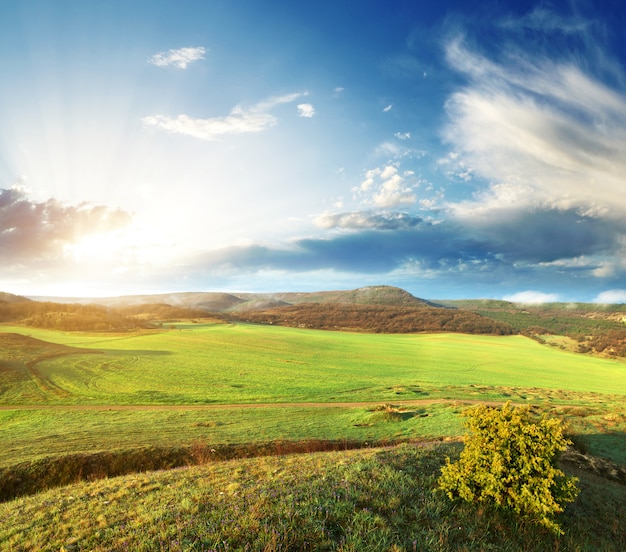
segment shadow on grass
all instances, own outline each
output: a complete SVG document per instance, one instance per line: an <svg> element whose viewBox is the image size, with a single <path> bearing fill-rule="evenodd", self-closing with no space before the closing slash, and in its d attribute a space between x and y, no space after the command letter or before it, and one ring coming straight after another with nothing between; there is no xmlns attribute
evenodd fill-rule
<svg viewBox="0 0 626 552"><path fill-rule="evenodd" d="M626 434L622 432L608 432L606 433L579 434L567 436L574 444L574 449L584 457L592 458L593 462L580 458L575 463L603 477L616 480L626 485Z"/></svg>
<svg viewBox="0 0 626 552"><path fill-rule="evenodd" d="M243 444L211 445L199 441L185 447L148 447L126 450L73 454L60 457L51 457L0 468L0 502L8 501L21 496L35 494L51 488L77 483L81 481L90 481L133 473L196 465L203 465L211 462L265 456L271 456L382 447L400 444L403 440L388 441L307 440L303 441L274 441L265 443Z"/></svg>

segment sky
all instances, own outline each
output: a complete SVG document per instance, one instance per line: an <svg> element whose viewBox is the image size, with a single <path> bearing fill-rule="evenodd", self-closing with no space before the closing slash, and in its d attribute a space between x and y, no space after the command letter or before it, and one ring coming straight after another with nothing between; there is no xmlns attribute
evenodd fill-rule
<svg viewBox="0 0 626 552"><path fill-rule="evenodd" d="M313 291L393 284L426 299L489 298L526 302L626 302L626 5L620 0L515 1L323 0L311 3L298 0L5 0L0 5L0 291L31 296L89 297L185 291Z"/></svg>

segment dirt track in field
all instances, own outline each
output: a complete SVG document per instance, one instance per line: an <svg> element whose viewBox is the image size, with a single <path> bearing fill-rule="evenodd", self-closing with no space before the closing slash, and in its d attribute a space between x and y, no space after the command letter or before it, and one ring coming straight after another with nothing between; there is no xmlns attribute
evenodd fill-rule
<svg viewBox="0 0 626 552"><path fill-rule="evenodd" d="M88 410L92 411L139 410L217 410L240 409L299 408L359 408L374 407L383 404L390 404L397 407L426 406L437 404L447 404L463 406L478 404L484 404L490 406L500 406L503 401L490 401L455 399L415 399L413 400L350 402L300 402L278 403L252 403L230 404L184 404L162 405L102 405L88 404L84 405L40 404L16 405L0 405L0 410Z"/></svg>

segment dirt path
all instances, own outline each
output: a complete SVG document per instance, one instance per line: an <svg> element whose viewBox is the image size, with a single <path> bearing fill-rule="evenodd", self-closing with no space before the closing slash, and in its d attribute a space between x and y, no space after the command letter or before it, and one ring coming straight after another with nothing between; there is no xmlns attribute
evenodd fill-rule
<svg viewBox="0 0 626 552"><path fill-rule="evenodd" d="M231 404L188 404L160 405L100 405L90 404L84 405L40 404L18 405L0 405L0 410L72 410L109 411L122 410L129 411L150 410L210 410L247 409L292 408L357 408L372 407L384 404L391 404L404 407L417 406L428 406L436 404L448 404L465 405L484 404L490 406L500 406L503 401L488 401L461 399L441 399L416 399L412 400L349 402L300 402L278 403L253 403Z"/></svg>

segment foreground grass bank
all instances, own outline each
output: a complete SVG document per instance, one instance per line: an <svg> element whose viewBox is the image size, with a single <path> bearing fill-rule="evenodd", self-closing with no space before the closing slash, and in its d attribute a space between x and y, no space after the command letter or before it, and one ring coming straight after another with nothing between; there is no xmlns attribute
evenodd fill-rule
<svg viewBox="0 0 626 552"><path fill-rule="evenodd" d="M457 455L460 447L453 445L439 445L419 448L406 445L393 448L270 457L212 463L205 466L139 474L61 488L0 505L0 541L3 550L17 552L33 550L154 551L296 550L359 551L493 551L544 550L609 551L626 549L626 487L580 472L581 495L558 520L566 533L558 539L546 531L502 514L464 504L453 504L433 490L446 454Z"/></svg>

